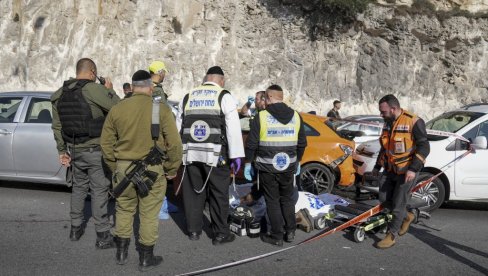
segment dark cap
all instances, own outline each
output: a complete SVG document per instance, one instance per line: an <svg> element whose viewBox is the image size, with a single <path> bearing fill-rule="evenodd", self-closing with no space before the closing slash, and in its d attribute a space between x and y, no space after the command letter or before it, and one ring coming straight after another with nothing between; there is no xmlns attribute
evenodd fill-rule
<svg viewBox="0 0 488 276"><path fill-rule="evenodd" d="M152 86L152 82L150 73L144 70L139 70L133 74L132 79L132 86L137 87L148 87Z"/></svg>
<svg viewBox="0 0 488 276"><path fill-rule="evenodd" d="M133 74L132 79L133 83L135 81L143 81L149 79L151 79L151 77L150 73L144 70L138 70Z"/></svg>
<svg viewBox="0 0 488 276"><path fill-rule="evenodd" d="M209 68L206 74L208 75L213 74L220 75L224 76L224 73L221 67L219 66L214 66L210 68Z"/></svg>

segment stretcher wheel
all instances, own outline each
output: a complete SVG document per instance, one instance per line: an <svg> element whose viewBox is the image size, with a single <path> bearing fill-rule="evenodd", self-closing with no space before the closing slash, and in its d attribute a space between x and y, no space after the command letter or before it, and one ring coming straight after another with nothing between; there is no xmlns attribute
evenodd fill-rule
<svg viewBox="0 0 488 276"><path fill-rule="evenodd" d="M325 229L328 225L327 221L325 217L326 216L320 216L314 219L314 228L318 230L320 230Z"/></svg>
<svg viewBox="0 0 488 276"><path fill-rule="evenodd" d="M358 228L355 229L354 234L354 241L360 243L364 241L365 237L365 232L363 228L358 227Z"/></svg>

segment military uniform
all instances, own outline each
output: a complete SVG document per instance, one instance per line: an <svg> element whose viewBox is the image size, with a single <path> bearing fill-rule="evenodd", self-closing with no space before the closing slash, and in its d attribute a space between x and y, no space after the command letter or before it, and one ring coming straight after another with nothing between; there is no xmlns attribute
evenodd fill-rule
<svg viewBox="0 0 488 276"><path fill-rule="evenodd" d="M84 219L84 211L85 198L91 189L91 208L95 224L95 228L100 240L109 236L104 237L99 233L107 233L111 227L107 213L107 209L100 206L107 200L110 181L106 176L102 167L102 155L100 149L100 134L105 116L112 107L120 100L114 91L88 80L71 79L65 82L64 86L53 94L51 98L53 117L52 127L59 154L70 153L72 160L71 165L73 172L73 177L70 214L72 227L77 228L81 227Z"/></svg>
<svg viewBox="0 0 488 276"><path fill-rule="evenodd" d="M163 89L161 84L158 84L154 83L153 92L153 98L156 100L161 101L159 102L165 103L167 102L168 96Z"/></svg>
<svg viewBox="0 0 488 276"><path fill-rule="evenodd" d="M160 103L160 134L156 144L167 151L168 160L161 164L147 168L159 175L147 197L141 198L137 193L132 182L117 199L116 210L116 217L117 221L114 234L119 238L129 239L132 234L134 215L138 209L140 218L139 243L146 246L152 246L156 243L158 236L158 215L166 190L166 180L165 175L175 176L181 163L182 147L172 112L166 104ZM101 145L104 159L116 176L115 187L125 176L126 170L133 160L141 160L147 155L154 144L150 130L151 122L152 100L151 96L143 94L136 93L129 98L121 102L111 110L104 125L101 140Z"/></svg>

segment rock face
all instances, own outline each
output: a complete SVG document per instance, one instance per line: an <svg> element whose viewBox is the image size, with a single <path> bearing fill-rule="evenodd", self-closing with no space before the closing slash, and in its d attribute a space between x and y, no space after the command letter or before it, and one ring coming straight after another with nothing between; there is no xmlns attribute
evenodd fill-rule
<svg viewBox="0 0 488 276"><path fill-rule="evenodd" d="M64 79L74 75L75 62L82 57L91 57L97 63L99 74L113 78L116 91L122 92L122 83L129 81L132 73L139 69L146 69L152 60L160 59L166 62L170 71L163 86L173 95L169 97L178 101L190 89L201 82L207 67L219 64L225 69L227 86L241 102L256 91L264 89L272 83L280 84L285 90L288 102L302 111L316 110L320 114L326 114L335 99L344 101L343 114L377 113L377 100L384 94L393 93L399 96L403 106L427 118L431 118L443 111L469 103L488 100L488 81L486 74L488 67L488 18L479 14L488 8L488 1L432 0L435 9L448 11L453 8L478 13L478 17L444 13L442 17L414 11L412 7L426 1L388 0L371 4L366 12L357 16L357 22L338 26L319 22L313 10L316 0L293 1L277 0L200 0L176 1L172 0L148 1L124 0L50 1L46 0L30 1L0 1L0 62L0 90L53 90L59 87Z"/></svg>

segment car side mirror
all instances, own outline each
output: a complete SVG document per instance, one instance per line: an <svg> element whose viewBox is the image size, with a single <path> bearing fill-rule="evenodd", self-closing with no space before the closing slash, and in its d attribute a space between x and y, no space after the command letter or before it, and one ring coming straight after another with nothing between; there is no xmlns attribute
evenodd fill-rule
<svg viewBox="0 0 488 276"><path fill-rule="evenodd" d="M472 146L476 149L486 149L488 148L488 144L487 139L485 136L477 136L472 143Z"/></svg>

